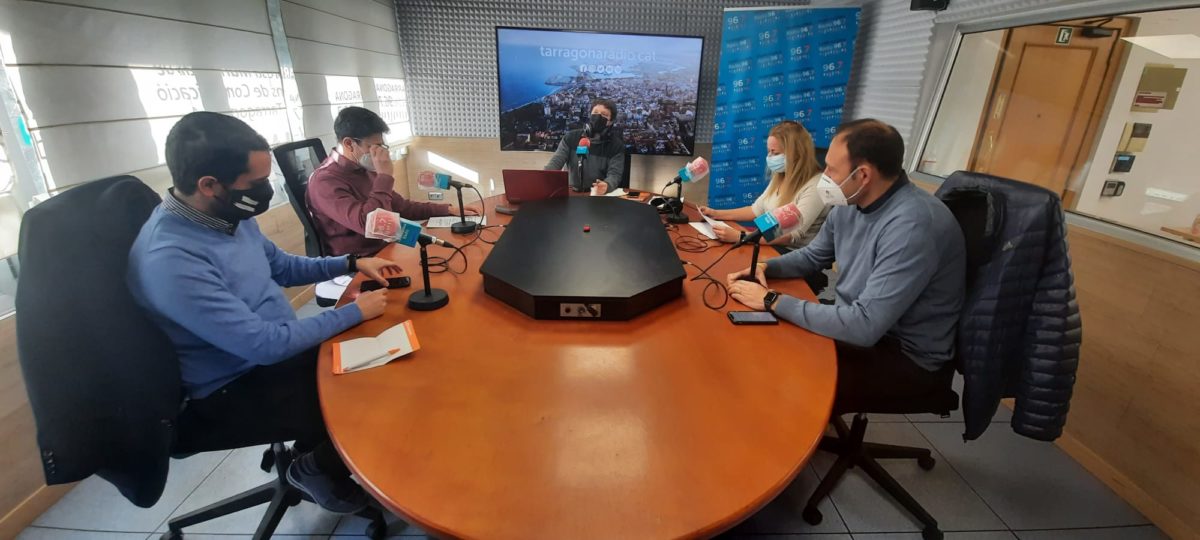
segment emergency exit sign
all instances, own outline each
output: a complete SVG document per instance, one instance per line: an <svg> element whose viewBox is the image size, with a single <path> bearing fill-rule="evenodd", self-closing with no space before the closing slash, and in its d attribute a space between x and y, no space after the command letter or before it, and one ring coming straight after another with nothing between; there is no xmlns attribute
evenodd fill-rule
<svg viewBox="0 0 1200 540"><path fill-rule="evenodd" d="M1060 27L1055 41L1056 44L1069 44L1073 33L1073 28L1069 27Z"/></svg>

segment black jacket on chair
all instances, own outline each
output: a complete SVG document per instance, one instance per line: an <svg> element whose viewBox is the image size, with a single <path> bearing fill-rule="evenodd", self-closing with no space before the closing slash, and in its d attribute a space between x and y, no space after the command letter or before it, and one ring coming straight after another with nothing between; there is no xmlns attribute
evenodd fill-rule
<svg viewBox="0 0 1200 540"><path fill-rule="evenodd" d="M997 177L960 171L949 176L935 194L953 208L956 200L973 197L981 201L981 239L976 246L968 246L968 294L959 328L958 347L961 369L964 374L963 409L966 441L978 438L987 428L1002 397L1016 397L1011 426L1017 433L1046 442L1059 437L1065 424L1078 363L1082 332L1067 244L1065 220L1059 196L1041 187Z"/></svg>
<svg viewBox="0 0 1200 540"><path fill-rule="evenodd" d="M31 209L22 219L19 252L22 269L16 297L18 353L35 422L46 481L50 485L79 481L95 473L114 484L126 498L138 506L150 507L160 498L166 481L175 420L182 400L178 359L170 342L134 302L125 281L129 250L141 227L160 200L150 188L131 175L100 180L68 190Z"/></svg>

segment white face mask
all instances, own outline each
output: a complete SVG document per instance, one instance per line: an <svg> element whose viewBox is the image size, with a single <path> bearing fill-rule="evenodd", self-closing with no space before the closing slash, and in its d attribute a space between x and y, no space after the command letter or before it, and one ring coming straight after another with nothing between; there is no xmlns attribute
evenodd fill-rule
<svg viewBox="0 0 1200 540"><path fill-rule="evenodd" d="M371 154L365 154L357 161L361 166L368 171L375 171L375 165L372 158Z"/></svg>
<svg viewBox="0 0 1200 540"><path fill-rule="evenodd" d="M841 183L836 182L825 173L822 174L817 186L818 193L824 204L832 206L845 206L849 204L849 200L857 196L862 190L862 186L852 195L847 197L841 189L841 185L849 181L859 169L855 168Z"/></svg>
<svg viewBox="0 0 1200 540"><path fill-rule="evenodd" d="M776 154L766 156L766 167L774 173L779 173L784 171L786 167L786 156L783 154Z"/></svg>
<svg viewBox="0 0 1200 540"><path fill-rule="evenodd" d="M353 160L347 153L344 147L339 146L337 149L342 155L354 161L366 170L372 172L376 170L371 155L369 151L356 160Z"/></svg>

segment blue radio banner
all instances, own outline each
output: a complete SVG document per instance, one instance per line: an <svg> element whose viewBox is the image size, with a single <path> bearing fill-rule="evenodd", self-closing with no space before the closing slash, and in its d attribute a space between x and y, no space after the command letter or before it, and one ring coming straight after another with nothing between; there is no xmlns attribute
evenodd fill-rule
<svg viewBox="0 0 1200 540"><path fill-rule="evenodd" d="M860 8L799 8L729 9L724 14L708 202L712 208L727 209L750 205L764 190L769 180L765 165L767 134L773 126L785 119L799 121L811 133L817 148L827 148L834 132L841 122L859 23Z"/></svg>

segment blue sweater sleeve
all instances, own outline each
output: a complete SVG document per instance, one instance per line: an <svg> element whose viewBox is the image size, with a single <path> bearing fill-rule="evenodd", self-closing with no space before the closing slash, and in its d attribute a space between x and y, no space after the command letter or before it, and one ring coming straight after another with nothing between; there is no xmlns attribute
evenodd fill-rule
<svg viewBox="0 0 1200 540"><path fill-rule="evenodd" d="M876 243L876 254L874 266L862 292L851 304L826 305L807 302L788 296L780 298L773 311L782 318L811 331L856 346L867 347L875 345L913 304L924 290L937 269L939 257L935 238L912 234L913 227L907 226L887 227Z"/></svg>
<svg viewBox="0 0 1200 540"><path fill-rule="evenodd" d="M269 239L262 235L263 248L271 267L273 280L281 286L288 287L306 285L328 280L341 275L348 273L348 261L346 256L313 258L294 255L279 248Z"/></svg>
<svg viewBox="0 0 1200 540"><path fill-rule="evenodd" d="M229 290L223 282L216 268L202 257L183 249L171 247L158 249L149 254L143 266L143 294L148 304L157 312L210 344L238 357L262 365L279 362L316 346L362 321L362 314L355 303L303 319L278 322L267 321L252 311L248 305Z"/></svg>
<svg viewBox="0 0 1200 540"><path fill-rule="evenodd" d="M830 267L835 260L834 241L834 224L832 219L827 219L821 227L817 235L809 244L802 248L768 260L764 275L768 278L794 278L803 277Z"/></svg>

